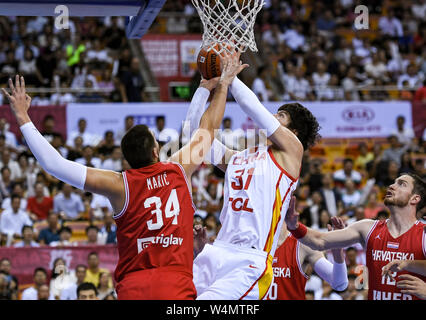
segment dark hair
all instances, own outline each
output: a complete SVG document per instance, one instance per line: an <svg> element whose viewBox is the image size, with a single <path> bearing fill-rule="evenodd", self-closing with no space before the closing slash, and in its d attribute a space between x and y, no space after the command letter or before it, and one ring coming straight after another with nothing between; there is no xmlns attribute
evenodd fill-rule
<svg viewBox="0 0 426 320"><path fill-rule="evenodd" d="M36 267L38 268L35 268L33 275L34 276L35 276L37 272L43 272L46 276L46 278L48 274L45 268L41 267Z"/></svg>
<svg viewBox="0 0 426 320"><path fill-rule="evenodd" d="M53 269L51 271L51 279L56 279L59 275L60 274L56 272L56 263L60 260L61 260L66 264L65 260L61 257L59 257L55 259L53 263Z"/></svg>
<svg viewBox="0 0 426 320"><path fill-rule="evenodd" d="M124 157L132 168L135 169L141 168L149 165L153 163L152 155L152 151L155 146L155 139L149 129L146 125L136 125L127 132L122 139L121 143L121 147L122 151Z"/></svg>
<svg viewBox="0 0 426 320"><path fill-rule="evenodd" d="M158 116L156 117L156 121L161 120L165 121L165 116L163 115Z"/></svg>
<svg viewBox="0 0 426 320"><path fill-rule="evenodd" d="M19 196L19 195L15 193L16 194L12 194L11 197L11 203L15 198L19 198L17 199L21 200L21 196Z"/></svg>
<svg viewBox="0 0 426 320"><path fill-rule="evenodd" d="M319 133L320 128L319 124L317 120L310 111L299 103L289 103L283 105L279 107L278 111L285 111L289 114L291 120L288 129L292 130L293 129L297 131L297 137L301 142L305 150L314 145L321 137Z"/></svg>
<svg viewBox="0 0 426 320"><path fill-rule="evenodd" d="M2 167L0 171L2 175L5 170L9 170L9 172L11 172L10 168L6 166Z"/></svg>
<svg viewBox="0 0 426 320"><path fill-rule="evenodd" d="M72 234L72 230L71 228L67 226L64 226L60 228L58 232L58 234L60 234L65 231L70 232L68 233Z"/></svg>
<svg viewBox="0 0 426 320"><path fill-rule="evenodd" d="M51 115L49 114L45 116L43 120L43 122L47 121L48 120L55 120L55 118Z"/></svg>
<svg viewBox="0 0 426 320"><path fill-rule="evenodd" d="M348 280L356 280L356 279L358 276L354 274L348 274L347 276Z"/></svg>
<svg viewBox="0 0 426 320"><path fill-rule="evenodd" d="M356 248L352 247L348 247L346 250L346 252L351 251L359 252L358 251Z"/></svg>
<svg viewBox="0 0 426 320"><path fill-rule="evenodd" d="M23 229L21 231L22 235L25 229L31 229L29 230L33 231L33 228L29 225L25 225L21 228Z"/></svg>
<svg viewBox="0 0 426 320"><path fill-rule="evenodd" d="M99 281L98 286L96 287L100 288L101 285L100 280L101 278L104 274L109 275L109 272L107 272L103 271L105 272L100 272L98 277Z"/></svg>
<svg viewBox="0 0 426 320"><path fill-rule="evenodd" d="M353 160L350 158L346 158L343 160L343 164L350 163L348 162L353 163Z"/></svg>
<svg viewBox="0 0 426 320"><path fill-rule="evenodd" d="M260 76L266 69L267 71L267 66L265 65L261 65L263 66L258 67L257 71L257 75Z"/></svg>
<svg viewBox="0 0 426 320"><path fill-rule="evenodd" d="M306 290L305 293L305 295L309 294L313 294L311 295L315 296L315 292L312 290Z"/></svg>
<svg viewBox="0 0 426 320"><path fill-rule="evenodd" d="M87 225L85 232L86 230L86 235L90 229L93 229L97 231L98 232L99 232L99 228L97 226L93 225L89 225L88 227Z"/></svg>
<svg viewBox="0 0 426 320"><path fill-rule="evenodd" d="M93 255L97 255L95 256L99 257L98 253L94 251L93 251L88 254L88 258Z"/></svg>
<svg viewBox="0 0 426 320"><path fill-rule="evenodd" d="M80 291L92 290L94 291L96 296L98 295L98 293L97 289L93 283L87 282L82 282L77 288L77 296L79 299L79 295Z"/></svg>
<svg viewBox="0 0 426 320"><path fill-rule="evenodd" d="M416 174L412 173L404 173L401 175L406 175L410 176L413 180L413 189L412 194L418 194L421 198L420 202L417 204L416 209L417 212L421 211L424 208L426 204L426 181L422 178Z"/></svg>

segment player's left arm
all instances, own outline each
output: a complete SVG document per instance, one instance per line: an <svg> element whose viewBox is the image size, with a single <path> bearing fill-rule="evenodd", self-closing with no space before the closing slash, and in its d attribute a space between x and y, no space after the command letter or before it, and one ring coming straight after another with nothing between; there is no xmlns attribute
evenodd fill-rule
<svg viewBox="0 0 426 320"><path fill-rule="evenodd" d="M230 86L230 90L237 103L238 103L243 111L256 122L259 127L266 130L267 136L278 148L288 154L293 155L301 159L303 155L303 145L294 133L287 128L281 125L277 118L269 112L259 100L257 96L239 79L236 77Z"/></svg>
<svg viewBox="0 0 426 320"><path fill-rule="evenodd" d="M348 284L347 271L347 267L344 259L343 250L341 249L332 249L333 259L333 264L325 258L322 252L314 250L304 245L301 246L305 252L306 258L313 267L314 271L323 279L327 281L332 287L334 289L338 291L342 291L346 289ZM330 225L328 225L328 230L332 232L332 229L343 229L344 225L343 220L339 219L332 221L333 227Z"/></svg>
<svg viewBox="0 0 426 320"><path fill-rule="evenodd" d="M193 134L199 127L201 118L205 111L208 99L211 94L217 86L220 79L219 77L208 80L202 79L199 87L194 94L187 112L183 127L183 134L190 138L191 138ZM223 171L226 171L227 161L229 159L237 152L227 147L215 137L211 147L205 158L205 159Z"/></svg>
<svg viewBox="0 0 426 320"><path fill-rule="evenodd" d="M26 94L24 78L17 75L15 79L15 86L10 78L9 81L9 86L11 90L11 95L3 88L3 92L10 102L11 109L15 116L21 131L31 151L45 171L56 178L82 190L100 194L106 196L110 201L115 212L119 212L124 205L125 199L125 192L123 179L121 174L117 172L86 167L80 164L66 159L61 156L39 132L32 122L28 114L28 110L31 104L31 98Z"/></svg>

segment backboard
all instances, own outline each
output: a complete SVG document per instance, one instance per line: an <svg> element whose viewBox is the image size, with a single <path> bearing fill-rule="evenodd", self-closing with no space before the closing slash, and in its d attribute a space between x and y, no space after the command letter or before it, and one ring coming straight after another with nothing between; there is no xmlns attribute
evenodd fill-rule
<svg viewBox="0 0 426 320"><path fill-rule="evenodd" d="M38 0L34 1L26 0L7 0L5 1L0 1L0 15L7 16L57 16L64 11L59 12L54 10L59 6L66 6L69 16L73 17L86 16L128 16L126 31L127 37L131 39L140 38L146 33L163 6L166 0L59 0Z"/></svg>

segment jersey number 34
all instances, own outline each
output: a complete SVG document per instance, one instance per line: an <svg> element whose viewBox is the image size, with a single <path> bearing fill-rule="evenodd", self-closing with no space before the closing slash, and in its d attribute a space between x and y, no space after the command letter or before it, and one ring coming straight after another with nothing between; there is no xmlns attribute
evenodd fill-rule
<svg viewBox="0 0 426 320"><path fill-rule="evenodd" d="M155 219L156 221L154 223L154 218L147 221L147 226L149 230L156 230L160 229L164 225L163 220L162 203L160 197L152 196L154 197L147 198L144 203L144 208L150 208L154 206L154 210L151 211L151 214L156 216ZM164 211L165 218L173 218L172 224L177 226L178 222L178 216L180 212L180 207L177 195L176 189L172 189L168 199L165 206Z"/></svg>

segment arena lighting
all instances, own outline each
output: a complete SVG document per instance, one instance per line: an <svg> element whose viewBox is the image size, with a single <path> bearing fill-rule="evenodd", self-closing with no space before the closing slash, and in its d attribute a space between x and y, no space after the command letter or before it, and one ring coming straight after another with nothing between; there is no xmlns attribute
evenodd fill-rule
<svg viewBox="0 0 426 320"><path fill-rule="evenodd" d="M69 16L73 17L94 16L123 16L128 17L126 20L126 34L129 39L139 39L146 33L163 6L166 0L126 0L124 1L118 0L47 0L33 1L23 0L9 0L0 2L0 15L11 16L58 16L54 9L59 6L66 6L68 9Z"/></svg>

